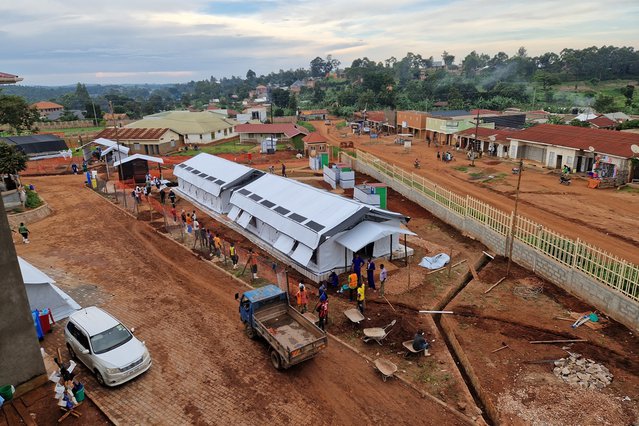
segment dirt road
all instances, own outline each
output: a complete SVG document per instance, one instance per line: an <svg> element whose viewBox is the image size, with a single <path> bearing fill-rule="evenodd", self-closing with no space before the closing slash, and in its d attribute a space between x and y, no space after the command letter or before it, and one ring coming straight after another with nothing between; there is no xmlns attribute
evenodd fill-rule
<svg viewBox="0 0 639 426"><path fill-rule="evenodd" d="M587 189L585 180L574 180L571 186L560 185L556 174L549 174L545 168L527 167L521 182L519 210L520 214L564 235L590 243L634 263L639 265L639 219L636 213L639 209L639 195L607 189L603 190ZM437 160L435 146L428 147L426 142L415 140L409 153L405 152L402 146L393 143L394 136L383 137L372 143L368 136L349 135L345 139L339 136L349 130L325 126L321 120L312 123L319 132L328 138L331 144L338 146L342 141L353 141L355 147L424 177L461 195L469 194L506 212L513 211L517 176L510 172L515 163L485 156L475 162L476 167L470 167L463 151L455 152L454 147L447 146L439 149L443 151L450 150L457 159L449 164ZM484 177L493 176L497 178L484 182L482 178L473 180L478 175ZM421 169L414 169L415 157L421 160Z"/></svg>
<svg viewBox="0 0 639 426"><path fill-rule="evenodd" d="M111 295L102 306L127 324L136 327L136 335L147 343L153 359L153 367L141 377L117 389L102 389L85 373L90 395L116 420L124 424L220 424L225 422L259 424L414 424L415 419L441 424L460 424L459 419L439 405L423 398L397 381L384 382L366 361L332 340L328 349L317 358L285 372L276 372L270 364L265 344L250 340L243 334L233 294L245 290L240 284L153 231L146 223L137 221L81 185L82 178L77 176L57 176L30 179L55 210L53 215L29 227L32 233L31 245L18 245L19 254L46 272L52 268L60 274L68 274L72 281L90 282ZM54 339L60 340L62 327L56 327Z"/></svg>

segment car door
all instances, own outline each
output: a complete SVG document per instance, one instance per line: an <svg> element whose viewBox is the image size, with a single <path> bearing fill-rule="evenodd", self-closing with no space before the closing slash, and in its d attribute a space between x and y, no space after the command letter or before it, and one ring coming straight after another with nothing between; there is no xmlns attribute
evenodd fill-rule
<svg viewBox="0 0 639 426"><path fill-rule="evenodd" d="M85 354L84 355L83 351L88 350L90 351L89 340L85 333L74 324L70 322L68 326L70 332L73 337L72 342L73 349L77 356L80 361L86 365L89 369L93 369L93 363L91 359L91 353Z"/></svg>

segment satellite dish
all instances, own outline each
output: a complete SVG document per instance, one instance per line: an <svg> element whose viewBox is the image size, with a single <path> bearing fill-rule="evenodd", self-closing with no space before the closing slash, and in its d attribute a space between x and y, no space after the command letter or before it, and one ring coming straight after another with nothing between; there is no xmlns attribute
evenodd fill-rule
<svg viewBox="0 0 639 426"><path fill-rule="evenodd" d="M591 152L594 152L595 150L595 148L593 146L589 146L588 150Z"/></svg>
<svg viewBox="0 0 639 426"><path fill-rule="evenodd" d="M631 151L635 154L639 154L639 145L634 144L632 145L631 146Z"/></svg>

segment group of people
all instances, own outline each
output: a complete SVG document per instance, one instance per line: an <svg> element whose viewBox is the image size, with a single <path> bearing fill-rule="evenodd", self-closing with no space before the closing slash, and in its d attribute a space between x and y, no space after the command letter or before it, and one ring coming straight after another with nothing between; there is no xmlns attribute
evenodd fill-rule
<svg viewBox="0 0 639 426"><path fill-rule="evenodd" d="M356 301L358 308L363 316L365 308L366 292L365 283L367 283L370 290L377 292L375 279L376 263L370 258L366 261L357 253L352 260L351 272L348 276L348 283L338 289L338 294L348 290L349 294L349 301ZM379 277L380 283L379 296L384 298L384 289L387 278L387 271L381 263ZM339 287L338 277L333 271L329 277L329 282L334 287ZM362 278L362 269L365 268L366 274L366 278Z"/></svg>
<svg viewBox="0 0 639 426"><path fill-rule="evenodd" d="M446 152L442 154L440 151L437 151L437 160L440 160L445 162L449 162L453 160L453 156L451 152L450 151L446 151Z"/></svg>
<svg viewBox="0 0 639 426"><path fill-rule="evenodd" d="M318 301L314 309L315 313L316 311L319 319L318 323L318 327L324 331L326 331L326 325L328 318L328 297L326 283L322 282L319 288ZM298 290L295 296L296 296L297 307L300 313L305 313L308 309L309 294L304 283L300 281Z"/></svg>

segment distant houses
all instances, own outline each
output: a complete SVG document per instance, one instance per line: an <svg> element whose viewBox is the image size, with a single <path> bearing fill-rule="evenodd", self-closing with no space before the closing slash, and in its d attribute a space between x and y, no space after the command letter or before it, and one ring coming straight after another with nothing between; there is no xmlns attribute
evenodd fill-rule
<svg viewBox="0 0 639 426"><path fill-rule="evenodd" d="M301 135L305 136L309 133L308 130L303 127L291 123L277 124L240 124L236 126L236 131L240 138L240 143L259 143L264 139L273 137L284 143L291 141L296 136Z"/></svg>
<svg viewBox="0 0 639 426"><path fill-rule="evenodd" d="M148 155L162 155L176 151L185 144L178 133L168 128L128 128L106 128L95 137L113 140L118 140L120 144L128 148L132 154L138 153Z"/></svg>

